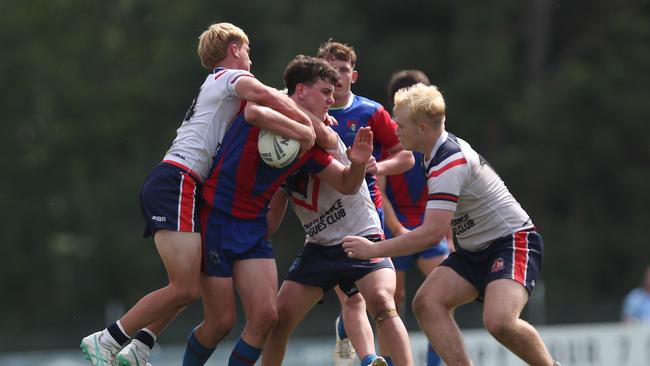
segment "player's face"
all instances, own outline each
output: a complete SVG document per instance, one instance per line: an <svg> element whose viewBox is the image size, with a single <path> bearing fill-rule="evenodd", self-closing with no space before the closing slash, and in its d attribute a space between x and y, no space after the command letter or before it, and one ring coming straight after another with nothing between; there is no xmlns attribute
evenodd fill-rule
<svg viewBox="0 0 650 366"><path fill-rule="evenodd" d="M416 150L419 140L422 134L418 127L420 125L411 119L410 111L406 108L395 109L394 121L397 123L397 135L405 150Z"/></svg>
<svg viewBox="0 0 650 366"><path fill-rule="evenodd" d="M346 61L330 59L328 62L333 68L337 70L339 77L339 79L334 92L334 97L337 101L341 100L345 100L351 92L351 86L356 80L358 76L357 71L353 67L349 61Z"/></svg>
<svg viewBox="0 0 650 366"><path fill-rule="evenodd" d="M330 107L334 102L334 91L335 87L330 83L319 78L318 81L312 84L298 84L301 85L299 92L299 101L300 105L316 115L316 116L324 120Z"/></svg>
<svg viewBox="0 0 650 366"><path fill-rule="evenodd" d="M251 65L252 63L250 59L250 48L248 44L246 43L242 43L242 44L238 49L239 53L238 64L239 68L243 70L250 71Z"/></svg>

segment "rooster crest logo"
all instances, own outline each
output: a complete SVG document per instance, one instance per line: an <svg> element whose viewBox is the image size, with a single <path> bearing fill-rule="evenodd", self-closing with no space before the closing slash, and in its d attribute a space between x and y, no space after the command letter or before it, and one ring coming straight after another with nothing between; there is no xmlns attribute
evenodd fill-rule
<svg viewBox="0 0 650 366"><path fill-rule="evenodd" d="M347 120L346 125L347 123L347 126L351 131L356 132L356 131L358 127L358 121L354 120Z"/></svg>

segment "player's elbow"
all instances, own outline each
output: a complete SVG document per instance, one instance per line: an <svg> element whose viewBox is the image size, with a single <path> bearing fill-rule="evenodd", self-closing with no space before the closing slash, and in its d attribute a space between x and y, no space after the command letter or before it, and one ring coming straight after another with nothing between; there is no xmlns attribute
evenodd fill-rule
<svg viewBox="0 0 650 366"><path fill-rule="evenodd" d="M252 122L258 122L262 117L263 113L260 106L256 105L252 105L248 103L244 110L244 116L247 121Z"/></svg>

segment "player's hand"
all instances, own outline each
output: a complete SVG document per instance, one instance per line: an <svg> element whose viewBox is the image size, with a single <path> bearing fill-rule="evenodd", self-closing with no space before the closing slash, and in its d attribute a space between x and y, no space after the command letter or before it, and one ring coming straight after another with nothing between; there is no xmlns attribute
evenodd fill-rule
<svg viewBox="0 0 650 366"><path fill-rule="evenodd" d="M348 236L344 237L342 246L344 250L348 257L352 258L363 259L369 259L377 257L374 253L374 244L366 238L358 236Z"/></svg>
<svg viewBox="0 0 650 366"><path fill-rule="evenodd" d="M310 125L311 133L310 138L306 139L300 140L300 149L298 155L299 157L303 156L303 154L313 148L313 147L315 143L316 136L314 130L313 130Z"/></svg>
<svg viewBox="0 0 650 366"><path fill-rule="evenodd" d="M364 165L368 162L372 155L373 147L373 134L370 127L363 127L358 131L353 144L351 148L347 150L347 155L350 161L355 164Z"/></svg>
<svg viewBox="0 0 650 366"><path fill-rule="evenodd" d="M323 121L323 123L327 126L338 126L338 121L332 116L328 114Z"/></svg>
<svg viewBox="0 0 650 366"><path fill-rule="evenodd" d="M377 162L374 156L371 156L367 163L366 164L366 172L369 174L376 175L378 171L378 167Z"/></svg>

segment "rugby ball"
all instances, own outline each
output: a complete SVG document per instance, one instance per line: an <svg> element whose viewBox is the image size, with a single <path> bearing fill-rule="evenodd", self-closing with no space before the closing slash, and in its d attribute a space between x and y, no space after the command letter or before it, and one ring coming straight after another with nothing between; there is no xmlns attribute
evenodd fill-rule
<svg viewBox="0 0 650 366"><path fill-rule="evenodd" d="M300 148L300 143L296 140L290 139L264 129L262 129L259 134L258 141L258 148L259 154L263 161L268 165L275 168L282 168L287 166L295 160Z"/></svg>

